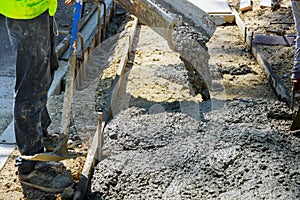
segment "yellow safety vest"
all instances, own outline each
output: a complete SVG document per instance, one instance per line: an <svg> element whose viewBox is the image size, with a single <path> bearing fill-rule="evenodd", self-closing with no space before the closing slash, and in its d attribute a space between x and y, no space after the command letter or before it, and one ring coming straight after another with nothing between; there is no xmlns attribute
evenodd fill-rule
<svg viewBox="0 0 300 200"><path fill-rule="evenodd" d="M55 14L57 7L57 0L0 0L0 14L2 14L7 17L15 19L30 19L34 18L38 16L47 10L48 10L50 16L52 16Z"/></svg>

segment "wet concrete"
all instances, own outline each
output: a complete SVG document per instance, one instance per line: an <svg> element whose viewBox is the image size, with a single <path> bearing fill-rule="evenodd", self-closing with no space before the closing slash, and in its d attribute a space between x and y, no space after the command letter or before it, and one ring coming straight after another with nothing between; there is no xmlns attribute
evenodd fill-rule
<svg viewBox="0 0 300 200"><path fill-rule="evenodd" d="M276 101L269 101L258 99L240 99L227 102L221 109L211 111L210 101L198 105L204 116L202 122L178 112L165 112L154 114L148 114L145 110L137 108L130 108L117 115L108 125L105 131L105 144L104 153L105 159L96 166L91 183L90 199L300 199L300 145L299 133L292 133L288 131L291 121L291 115L289 109L283 103Z"/></svg>
<svg viewBox="0 0 300 200"><path fill-rule="evenodd" d="M175 27L172 37L172 49L180 54L182 60L184 61L186 69L188 72L189 82L193 88L196 94L201 94L203 99L206 100L210 99L209 90L212 90L212 74L214 74L209 67L209 58L210 58L206 44L209 40L204 31L201 32L197 29L187 25L184 25Z"/></svg>

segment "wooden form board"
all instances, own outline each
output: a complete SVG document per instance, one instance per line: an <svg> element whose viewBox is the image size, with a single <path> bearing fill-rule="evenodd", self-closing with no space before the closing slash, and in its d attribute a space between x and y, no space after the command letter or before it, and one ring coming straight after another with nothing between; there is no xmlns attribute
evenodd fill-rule
<svg viewBox="0 0 300 200"><path fill-rule="evenodd" d="M267 35L255 34L254 36L253 43L260 44L273 45L277 45L292 46L294 42L295 37L281 36L271 36Z"/></svg>
<svg viewBox="0 0 300 200"><path fill-rule="evenodd" d="M207 13L210 14L231 14L232 12L226 0L208 0L204 1L194 0L190 0L190 2L196 5Z"/></svg>
<svg viewBox="0 0 300 200"><path fill-rule="evenodd" d="M263 8L267 7L271 7L271 0L260 0L260 7Z"/></svg>
<svg viewBox="0 0 300 200"><path fill-rule="evenodd" d="M223 18L223 21L229 23L233 23L234 21L234 16L231 9L228 5L227 1L225 0L208 0L204 1L194 0L188 0L195 5L200 8L207 13L214 16L218 18Z"/></svg>
<svg viewBox="0 0 300 200"><path fill-rule="evenodd" d="M252 5L251 0L241 0L240 3L240 9L238 10L242 11L246 11L252 9Z"/></svg>

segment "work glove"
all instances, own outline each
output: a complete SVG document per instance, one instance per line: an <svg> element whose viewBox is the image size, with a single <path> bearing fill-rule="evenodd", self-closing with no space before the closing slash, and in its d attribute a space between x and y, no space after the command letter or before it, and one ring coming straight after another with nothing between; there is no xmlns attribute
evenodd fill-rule
<svg viewBox="0 0 300 200"><path fill-rule="evenodd" d="M74 2L74 0L65 0L65 4L68 5L72 5Z"/></svg>

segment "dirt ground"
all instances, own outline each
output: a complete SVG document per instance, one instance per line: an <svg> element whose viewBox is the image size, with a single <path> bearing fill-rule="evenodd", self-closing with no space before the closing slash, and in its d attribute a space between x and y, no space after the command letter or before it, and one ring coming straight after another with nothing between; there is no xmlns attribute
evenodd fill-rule
<svg viewBox="0 0 300 200"><path fill-rule="evenodd" d="M148 27L140 26L138 30L133 53L122 84L120 98L113 113L115 119L106 127L104 153L105 159L96 166L89 193L89 199L254 199L300 199L299 148L299 134L287 131L291 121L291 113L284 103L278 101L263 72L249 51L238 28L234 25L219 26L207 45L210 56L209 67L213 75L211 97L211 101L203 102L202 96L194 91L184 64L178 54L169 49L167 42ZM98 64L103 69L101 79L82 91L75 93L73 123L73 132L88 132L85 136L80 135L82 143L76 150L85 152L95 129L95 111L103 111L111 84L122 55L121 49L125 44L131 25L127 16L119 34L111 37L116 43L109 48L104 45L106 52L100 59L90 61ZM20 186L16 173L14 161L19 152L15 151L1 172L0 183L0 199L59 199L60 195L46 194ZM291 19L291 12L287 0L283 0L282 8L272 13L269 8L259 9L258 1L253 0L254 10L240 14L250 29L263 34L271 19ZM272 66L280 66L281 74L288 74L292 63L293 47L274 46L262 46L263 52ZM53 121L52 130L58 128L62 94L51 98L50 104ZM77 181L84 162L84 156L75 160L70 160L64 163ZM57 23L62 27L70 27L69 19L62 17ZM68 9L59 10L58 16L67 16ZM284 29L289 33L294 33L293 25ZM96 90L96 105L89 103L94 101L94 90ZM238 0L229 2L234 6L238 6ZM92 55L97 57L103 50ZM287 77L286 86L290 86Z"/></svg>

